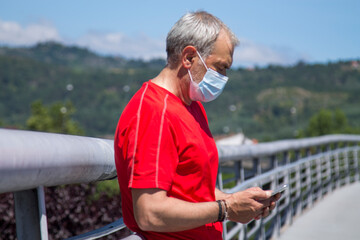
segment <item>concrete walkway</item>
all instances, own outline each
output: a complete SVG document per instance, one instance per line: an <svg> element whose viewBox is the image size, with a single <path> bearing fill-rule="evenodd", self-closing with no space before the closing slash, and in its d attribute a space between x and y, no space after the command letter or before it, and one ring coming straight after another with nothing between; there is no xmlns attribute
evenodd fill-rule
<svg viewBox="0 0 360 240"><path fill-rule="evenodd" d="M360 240L360 182L357 182L338 189L327 195L321 200L316 203L312 208L301 215L294 220L293 225L288 228L281 234L280 239L283 240Z"/></svg>

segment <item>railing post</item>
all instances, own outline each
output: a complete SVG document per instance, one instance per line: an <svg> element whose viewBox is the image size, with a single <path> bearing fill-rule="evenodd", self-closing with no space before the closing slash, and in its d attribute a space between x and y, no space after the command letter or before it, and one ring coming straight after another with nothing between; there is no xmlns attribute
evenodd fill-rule
<svg viewBox="0 0 360 240"><path fill-rule="evenodd" d="M218 177L217 175L218 179L218 186L219 190L223 191L223 184L222 173L222 169L220 164L219 163L218 173Z"/></svg>
<svg viewBox="0 0 360 240"><path fill-rule="evenodd" d="M278 166L278 160L276 156L277 155L271 155L270 158L271 165L271 169L276 169Z"/></svg>
<svg viewBox="0 0 360 240"><path fill-rule="evenodd" d="M348 150L345 150L344 154L344 158L346 170L346 184L350 184L351 180L351 175L350 177L351 170L351 166L349 158ZM344 143L344 148L347 149L348 149L349 145L349 143L347 142Z"/></svg>
<svg viewBox="0 0 360 240"><path fill-rule="evenodd" d="M341 179L340 172L340 163L339 154L336 150L338 149L338 144L337 141L334 145L334 150L335 152L333 158L334 156L335 173L335 177L336 181L335 184L335 188L341 187L340 186L340 177Z"/></svg>
<svg viewBox="0 0 360 240"><path fill-rule="evenodd" d="M338 152L336 156L337 156L338 160L339 170L339 174L338 187L340 187L346 183L344 183L346 180L346 166L344 157L344 153L342 152Z"/></svg>
<svg viewBox="0 0 360 240"><path fill-rule="evenodd" d="M277 203L275 210L276 211L275 216L274 236L277 238L279 238L281 233L281 213L279 209L279 205ZM272 169L274 169L278 168L279 164L279 160L277 155L271 155L270 160L271 158L271 163ZM279 175L276 175L275 178L275 187L278 187L279 183ZM284 180L285 182L285 179L283 179ZM284 178L284 176L282 177Z"/></svg>
<svg viewBox="0 0 360 240"><path fill-rule="evenodd" d="M327 193L332 192L332 178L331 180L332 174L331 157L331 147L329 143L326 147L326 157L325 155L326 163L326 184L328 184L327 187Z"/></svg>
<svg viewBox="0 0 360 240"><path fill-rule="evenodd" d="M298 165L297 169L295 172L295 187L296 191L295 196L296 207L296 215L302 212L302 198L303 197L302 190L302 179L301 175L302 167L301 165ZM298 148L296 151L295 149L295 161L298 161L301 157L301 152Z"/></svg>
<svg viewBox="0 0 360 240"><path fill-rule="evenodd" d="M237 161L234 163L235 167L234 165L235 169L235 174L236 184L240 184L242 181L241 182L242 176L241 170L242 166L242 162L241 161Z"/></svg>
<svg viewBox="0 0 360 240"><path fill-rule="evenodd" d="M260 219L260 239L262 240L266 240L266 233L265 228L264 219Z"/></svg>
<svg viewBox="0 0 360 240"><path fill-rule="evenodd" d="M240 163L240 181L243 182L245 181L245 171L242 160Z"/></svg>
<svg viewBox="0 0 360 240"><path fill-rule="evenodd" d="M356 147L353 151L354 159L355 167L354 165L355 169L355 182L358 181L360 181L360 176L359 161L359 156L358 158L359 151ZM356 144L355 146L357 146Z"/></svg>
<svg viewBox="0 0 360 240"><path fill-rule="evenodd" d="M313 202L313 197L312 192L313 194L312 177L312 161L308 161L305 163L306 167L306 174L307 192L307 206L310 207L312 206ZM311 150L312 149L308 148L306 150L306 157L310 157L311 155Z"/></svg>
<svg viewBox="0 0 360 240"><path fill-rule="evenodd" d="M300 150L298 149L297 149L293 152L295 152L295 156L293 157L295 157L295 161L299 160L301 156Z"/></svg>
<svg viewBox="0 0 360 240"><path fill-rule="evenodd" d="M318 146L317 149L317 153L320 157L317 158L315 162L316 164L316 177L317 181L316 190L316 200L320 200L318 199L322 198L322 176L321 171L322 157L324 156L320 154L324 151L322 151L322 146Z"/></svg>
<svg viewBox="0 0 360 240"><path fill-rule="evenodd" d="M254 158L253 161L253 171L255 176L257 176L261 174L262 173L261 168L261 166L259 158Z"/></svg>
<svg viewBox="0 0 360 240"><path fill-rule="evenodd" d="M31 240L36 239L47 240L48 238L47 223L46 216L44 192L43 187L37 187L39 188L15 192L14 193L15 207L16 229L17 235L17 239L22 240Z"/></svg>
<svg viewBox="0 0 360 240"><path fill-rule="evenodd" d="M280 213L279 208L277 203L275 210L276 211L275 216L274 236L278 237L280 236L281 222ZM271 155L270 158L271 165L271 169L276 169L278 166L278 160L276 155ZM279 178L277 174L275 177L275 180L273 180L274 187L276 187L278 186Z"/></svg>
<svg viewBox="0 0 360 240"><path fill-rule="evenodd" d="M292 197L292 190L291 177L291 173L292 172L288 171L285 176L286 176L285 182L288 183L288 192L289 192L286 196L285 203L287 204L286 217L286 224L288 225L292 225L293 206ZM286 152L283 152L283 161L286 165L290 163L290 156L288 151L284 151Z"/></svg>
<svg viewBox="0 0 360 240"><path fill-rule="evenodd" d="M284 154L283 159L285 160L282 160L286 163L284 164L290 164L291 160L290 162L290 156L288 151L285 151Z"/></svg>

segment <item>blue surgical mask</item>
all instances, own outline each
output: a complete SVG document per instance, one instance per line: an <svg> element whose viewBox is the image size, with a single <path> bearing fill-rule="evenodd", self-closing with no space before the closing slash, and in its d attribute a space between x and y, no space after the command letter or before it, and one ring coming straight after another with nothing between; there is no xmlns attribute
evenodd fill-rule
<svg viewBox="0 0 360 240"><path fill-rule="evenodd" d="M189 68L188 71L191 80L190 83L189 95L191 100L194 101L209 102L217 98L222 92L228 80L228 77L221 74L217 72L212 69L207 67L204 61L199 53L197 52L198 55L207 70L207 71L203 78L201 82L199 83L194 82L191 74Z"/></svg>

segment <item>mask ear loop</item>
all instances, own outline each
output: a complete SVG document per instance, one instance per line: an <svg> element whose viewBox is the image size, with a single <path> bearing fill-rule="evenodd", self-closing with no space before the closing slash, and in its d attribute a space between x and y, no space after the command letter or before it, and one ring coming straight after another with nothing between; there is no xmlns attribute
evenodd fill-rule
<svg viewBox="0 0 360 240"><path fill-rule="evenodd" d="M188 68L188 73L190 77L190 80L195 83L193 80L190 70Z"/></svg>
<svg viewBox="0 0 360 240"><path fill-rule="evenodd" d="M207 69L208 69L207 64L206 66L205 62L197 50L196 51L200 59L206 68Z"/></svg>

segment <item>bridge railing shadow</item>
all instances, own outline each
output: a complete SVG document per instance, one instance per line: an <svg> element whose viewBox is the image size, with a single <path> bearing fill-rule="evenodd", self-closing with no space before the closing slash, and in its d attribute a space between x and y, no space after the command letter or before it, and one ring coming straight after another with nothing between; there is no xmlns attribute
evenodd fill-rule
<svg viewBox="0 0 360 240"><path fill-rule="evenodd" d="M218 187L224 191L231 192L239 191L252 186L258 186L265 189L273 189L280 184L285 183L290 187L282 196L276 208L267 218L247 224L232 223L228 221L224 222L224 239L268 239L279 236L282 227L291 225L294 217L330 192L342 186L359 180L360 135L329 135L326 136L293 140L285 140L253 145L231 146L218 146L220 165L218 177ZM98 181L116 178L116 172L114 160L113 141L95 138L17 130L0 129L0 193L9 192L14 192L17 239L48 239L47 224L44 196L44 187ZM71 239L96 239L125 228L124 222L120 219L102 228L70 238Z"/></svg>

